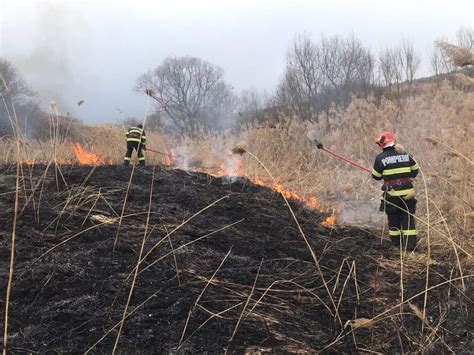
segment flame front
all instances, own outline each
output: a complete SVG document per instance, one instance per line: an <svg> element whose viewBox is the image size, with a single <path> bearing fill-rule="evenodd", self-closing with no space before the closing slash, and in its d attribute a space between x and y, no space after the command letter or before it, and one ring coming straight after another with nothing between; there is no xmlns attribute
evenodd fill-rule
<svg viewBox="0 0 474 355"><path fill-rule="evenodd" d="M234 182L236 177L239 177L248 180L258 186L267 187L274 191L279 193L289 200L297 201L301 203L306 207L324 213L330 213L330 215L320 224L327 227L335 226L336 214L339 213L339 209L334 207L327 207L323 208L315 196L306 196L306 197L295 192L287 189L280 183L276 182L271 184L265 182L257 177L253 177L244 172L242 161L237 155L230 155L219 171L215 172L207 171L204 169L193 169L197 172L203 172L215 177L230 177L232 182Z"/></svg>
<svg viewBox="0 0 474 355"><path fill-rule="evenodd" d="M86 150L78 143L73 143L73 147L74 153L79 164L84 165L98 165L105 164L109 165L113 163L112 162L101 159L95 154Z"/></svg>
<svg viewBox="0 0 474 355"><path fill-rule="evenodd" d="M94 154L85 150L79 143L74 143L73 146L74 153L77 159L80 164L93 165L99 165L100 161L98 157Z"/></svg>

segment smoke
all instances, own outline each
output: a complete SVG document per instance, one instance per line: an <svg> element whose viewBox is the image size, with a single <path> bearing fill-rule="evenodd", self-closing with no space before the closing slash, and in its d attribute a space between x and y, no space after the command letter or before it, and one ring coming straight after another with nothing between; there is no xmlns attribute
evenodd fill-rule
<svg viewBox="0 0 474 355"><path fill-rule="evenodd" d="M186 145L182 145L174 148L170 151L174 159L173 163L175 167L182 170L187 171L190 169L190 163L192 163L192 160L191 155L192 149Z"/></svg>
<svg viewBox="0 0 474 355"><path fill-rule="evenodd" d="M226 176L225 174L223 178L223 183L226 184L232 184L237 181L241 181L242 167L242 161L240 157L232 154L230 154L225 158L224 167Z"/></svg>
<svg viewBox="0 0 474 355"><path fill-rule="evenodd" d="M370 227L376 227L378 228L382 226L386 217L384 212L378 212L378 201L364 200L347 200L343 201L339 201L340 212L337 218L337 222L340 224L354 225Z"/></svg>
<svg viewBox="0 0 474 355"><path fill-rule="evenodd" d="M232 184L238 181L240 181L245 174L243 167L242 157L238 154L234 154L230 149L218 148L219 144L215 144L212 148L212 152L206 156L209 158L205 161L199 158L199 154L196 150L196 146L185 144L183 144L171 149L171 157L165 157L165 162L177 169L186 171L205 172L215 177L222 177L222 184Z"/></svg>
<svg viewBox="0 0 474 355"><path fill-rule="evenodd" d="M80 49L85 42L87 26L78 9L71 4L61 3L37 3L33 9L34 29L31 41L32 46L28 53L14 54L12 60L18 67L27 80L36 92L42 108L49 111L49 104L52 100L56 102L60 115L72 110L81 97L74 95L78 82L77 77L78 73L74 73L72 63L80 61L84 56L84 51Z"/></svg>

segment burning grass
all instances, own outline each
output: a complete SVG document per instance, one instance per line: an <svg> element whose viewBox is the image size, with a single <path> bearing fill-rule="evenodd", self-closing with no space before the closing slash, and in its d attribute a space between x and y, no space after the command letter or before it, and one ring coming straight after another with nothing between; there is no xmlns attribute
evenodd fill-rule
<svg viewBox="0 0 474 355"><path fill-rule="evenodd" d="M49 141L1 140L0 149L5 164L0 198L7 223L2 232L2 254L7 258L8 236L13 227L10 252L19 236L15 271L8 274L4 263L1 270L2 284L11 287L14 320L10 334L12 345L45 351L53 347L65 351L90 347L102 336L126 324L117 348L131 351L157 349L148 330L152 329L170 340L161 351L227 349L239 351L265 349L274 351L335 349L341 351L435 351L470 346L462 334L472 335L469 311L473 254L472 137L473 94L444 85L435 89L429 86L418 89L418 96L407 98L400 107L387 100L377 107L372 101L355 99L348 108L321 115L316 122L302 122L291 118L276 125L249 126L240 132L175 139L158 132L148 132L147 164L169 166L159 170L151 192L150 170L121 168L125 146L122 127L111 125L92 128L76 125L74 139L56 136ZM415 254L402 255L387 246L382 216L369 222L368 216L376 216L380 187L365 173L317 152L305 137L307 132L318 132L325 145L369 167L377 151L372 139L381 129L393 130L409 152L413 153L423 171L416 183L420 211L416 215L421 238ZM119 307L128 304L124 286L133 265L141 266L129 312ZM144 243L145 259L153 254L153 260L137 262L137 235ZM29 310L44 309L41 329ZM111 339L106 337L97 349L111 350ZM350 213L357 218L350 228L342 224ZM16 176L7 163L19 162ZM217 334L227 341L220 344Z"/></svg>
<svg viewBox="0 0 474 355"><path fill-rule="evenodd" d="M295 119L284 121L277 125L249 126L237 134L203 134L197 138L184 137L178 140L158 132L148 132L149 148L163 153L146 152L148 164L160 164L189 171L202 171L214 176L227 176L230 182L242 177L262 186L267 186L291 199L302 201L309 207L326 210L328 205L336 211L345 210L334 220L382 227L383 216L377 217L377 213L353 206L360 204L371 206L376 212L378 201L378 183L372 181L367 174L336 160L315 149L305 137L307 132L319 132L318 137L330 148L352 158L362 165L370 167L377 150L372 138L382 129L393 130L403 144L416 158L423 170L426 184L426 192L420 178L416 179L419 203L418 217L428 223L418 223L423 236L429 224L435 227L434 237L437 245L446 245L446 233L451 233L466 248L472 248L473 220L470 216L474 203L472 193L472 137L467 133L473 130L472 116L474 99L472 91L461 91L446 84L439 87L428 85L418 87L416 95L408 98L402 103L403 111L389 100L377 107L369 100L356 99L346 110L334 109L330 115L321 114L318 122L301 122ZM76 164L82 162L77 153L94 154L88 164L121 164L125 149L122 127L107 125L91 128L74 124L71 128L74 137L82 137L80 142L71 141L66 137L58 143L34 141L24 145L20 151L22 161L28 163L46 163L55 156L58 163ZM14 143L4 139L0 147L4 163L15 161ZM272 181L259 163L244 153L249 149L275 174L277 182ZM434 214L427 215L427 199L433 210ZM83 150L74 152L73 144L81 144ZM429 124L434 120L436 125Z"/></svg>
<svg viewBox="0 0 474 355"><path fill-rule="evenodd" d="M461 91L446 84L439 87L428 85L417 87L415 96L407 98L402 104L403 111L390 101L384 101L377 107L369 100L356 99L346 110L334 109L330 115L321 114L318 122L301 122L295 119L284 121L277 125L249 126L237 134L203 134L197 138L184 137L179 140L159 132L148 132L149 148L163 153L146 152L148 164L161 164L189 171L202 171L214 176L228 176L230 181L243 177L263 186L267 186L284 193L287 197L305 201L311 208L326 209L328 205L337 210L346 210L336 220L382 227L383 218L371 211L355 207L359 204L370 206L376 211L379 197L377 183L373 182L367 174L336 160L315 149L305 137L308 132L319 132L318 137L330 148L352 158L362 165L370 167L377 151L372 138L382 129L393 130L400 142L413 154L423 168L429 200L427 204L435 204L435 214L428 215L426 209L426 193L419 177L416 181L419 201L419 217L436 227L437 232L432 236L440 246L446 244L447 227L466 248L472 245L473 219L469 217L474 205L472 193L472 137L467 133L473 130L472 116L474 99L472 91ZM23 146L20 153L22 161L29 163L47 163L54 155L59 163L77 164L80 160L74 154L73 143L79 143L87 154L94 153L92 164L121 164L125 150L122 128L113 124L91 128L74 124L70 130L75 137L82 137L78 142L70 141L66 136L60 143L33 141ZM0 145L0 152L5 163L15 161L14 143L4 139ZM243 154L248 148L264 162L275 175L277 182L272 181L260 164L250 157ZM419 223L422 234L426 233L427 224ZM433 119L438 124L432 125Z"/></svg>
<svg viewBox="0 0 474 355"><path fill-rule="evenodd" d="M73 148L74 154L79 164L84 165L110 165L113 163L109 160L110 161L105 161L101 159L98 155L91 152L86 151L79 143L73 143Z"/></svg>

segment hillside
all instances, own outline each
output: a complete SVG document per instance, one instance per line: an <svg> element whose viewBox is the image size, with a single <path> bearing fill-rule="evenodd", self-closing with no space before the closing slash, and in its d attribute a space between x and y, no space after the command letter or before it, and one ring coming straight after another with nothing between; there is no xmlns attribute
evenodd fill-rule
<svg viewBox="0 0 474 355"><path fill-rule="evenodd" d="M460 260L466 267L462 284L460 275L449 259L431 260L426 316L420 320L424 302L426 256L422 253L408 254L400 268L400 254L375 232L358 227L338 226L333 228L320 225L328 215L289 200L308 242L307 246L280 194L242 178L231 183L228 179L156 166L132 170L119 166L57 166L23 165L16 230L15 269L10 303L9 352L85 352L100 353L112 351L132 283L133 273L145 235L142 257L117 349L125 353L151 352L194 353L201 351L237 353L259 351L283 353L291 351L344 353L368 350L384 352L406 352L422 350L432 353L452 351L458 354L474 347L474 324L471 295L474 286L466 257L461 253ZM0 213L2 222L0 258L8 261L14 217L16 172L12 164L0 167ZM8 265L3 261L0 265L0 289L5 290L8 278ZM4 318L5 300L0 300L0 317ZM319 265L312 258L309 247L314 251Z"/></svg>

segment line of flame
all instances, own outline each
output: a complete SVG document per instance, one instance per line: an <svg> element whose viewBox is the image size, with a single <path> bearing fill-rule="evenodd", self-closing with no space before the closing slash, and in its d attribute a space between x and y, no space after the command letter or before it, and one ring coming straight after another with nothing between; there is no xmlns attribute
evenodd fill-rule
<svg viewBox="0 0 474 355"><path fill-rule="evenodd" d="M340 212L339 208L326 206L326 207L321 206L316 196L308 196L306 197L295 192L287 189L280 183L273 183L269 184L265 182L257 177L253 177L243 171L242 164L242 160L234 156L233 158L237 166L231 168L223 166L219 171L215 172L207 171L204 169L193 169L197 172L203 172L215 177L236 176L246 179L256 185L269 188L272 190L281 194L287 199L297 201L303 204L305 207L325 213L332 213L320 224L327 227L333 226L336 221L336 215Z"/></svg>
<svg viewBox="0 0 474 355"><path fill-rule="evenodd" d="M280 183L275 183L269 184L265 182L257 177L252 177L248 174L244 172L242 165L242 160L235 156L230 156L228 159L229 164L222 166L218 172L206 171L202 169L195 168L194 171L203 172L215 177L238 177L246 179L258 186L266 187L281 194L287 199L297 201L309 208L320 212L333 213L329 216L320 224L328 227L334 225L336 220L336 214L339 213L339 209L332 207L323 208L315 196L310 196L306 197L295 192L287 189ZM78 143L73 143L73 151L79 164L93 165L108 164L112 164L111 160L106 162L93 153L86 150ZM165 165L173 166L175 160L170 156L165 156L164 161ZM34 163L34 159L29 158L21 162L32 165Z"/></svg>

